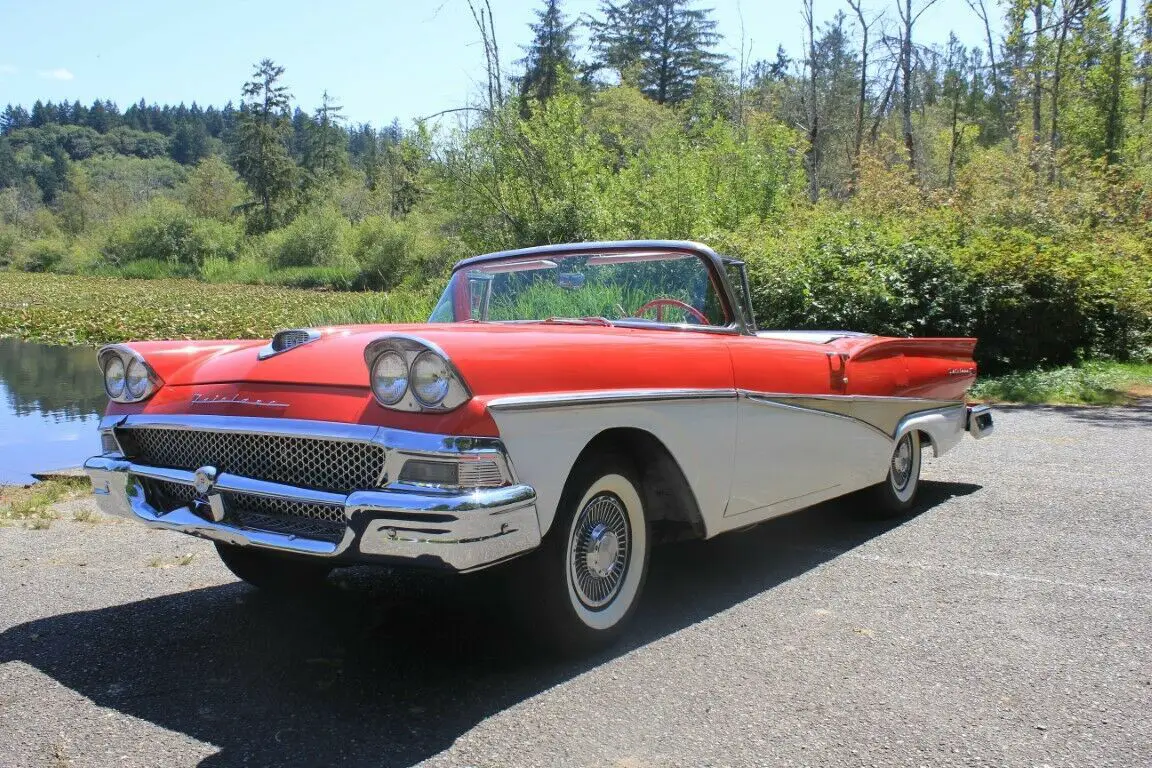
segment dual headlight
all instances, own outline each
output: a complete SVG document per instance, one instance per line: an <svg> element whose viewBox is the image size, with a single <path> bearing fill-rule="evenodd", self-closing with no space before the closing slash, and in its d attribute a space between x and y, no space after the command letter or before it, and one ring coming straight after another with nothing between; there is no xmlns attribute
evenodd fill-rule
<svg viewBox="0 0 1152 768"><path fill-rule="evenodd" d="M378 402L385 407L407 411L440 411L454 409L470 398L470 393L454 367L440 350L421 340L401 337L382 339L371 343L365 351L365 358L369 369L372 391Z"/></svg>
<svg viewBox="0 0 1152 768"><path fill-rule="evenodd" d="M138 354L129 348L120 346L110 346L100 350L98 358L103 377L105 390L111 400L122 403L133 403L146 400L163 384L156 374Z"/></svg>

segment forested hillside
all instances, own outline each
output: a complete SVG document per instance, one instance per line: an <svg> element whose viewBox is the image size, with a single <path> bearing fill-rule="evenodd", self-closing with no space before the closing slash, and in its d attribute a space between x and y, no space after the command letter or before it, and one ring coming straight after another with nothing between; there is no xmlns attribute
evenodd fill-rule
<svg viewBox="0 0 1152 768"><path fill-rule="evenodd" d="M689 0L604 0L592 19L571 19L559 0L543 0L522 60L506 61L481 3L473 8L487 63L486 85L475 103L404 126L375 127L346 120L336 98L299 106L291 97L291 74L267 59L255 66L234 107L96 103L9 105L0 118L0 263L10 269L376 290L419 289L464 254L574 239L693 238L748 260L761 327L845 327L891 334L979 335L985 369L1061 364L1089 357L1139 358L1152 356L1152 114L1152 1L1104 0L967 0L984 38L934 44L919 37L918 23L930 0L894 0L885 8L846 0L830 23L816 24L812 0L798 0L780 18L799 18L794 47L754 61L744 40L722 40L707 9Z"/></svg>

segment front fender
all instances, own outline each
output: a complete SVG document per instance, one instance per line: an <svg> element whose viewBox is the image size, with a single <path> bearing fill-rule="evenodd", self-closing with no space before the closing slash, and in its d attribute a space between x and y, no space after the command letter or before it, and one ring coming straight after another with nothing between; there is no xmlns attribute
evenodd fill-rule
<svg viewBox="0 0 1152 768"><path fill-rule="evenodd" d="M648 432L663 444L681 468L697 501L707 536L719 526L731 487L736 425L736 394L728 390L650 394L590 395L586 393L492 400L488 405L519 480L535 488L542 535L551 528L565 484L577 459L594 438L609 428L631 428Z"/></svg>

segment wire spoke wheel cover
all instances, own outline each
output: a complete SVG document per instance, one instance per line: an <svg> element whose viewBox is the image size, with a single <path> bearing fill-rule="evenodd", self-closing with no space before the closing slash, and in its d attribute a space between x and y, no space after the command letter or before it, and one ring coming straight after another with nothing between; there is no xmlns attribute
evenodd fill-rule
<svg viewBox="0 0 1152 768"><path fill-rule="evenodd" d="M593 609L599 609L610 603L618 594L626 576L632 543L631 528L623 502L614 493L601 493L590 500L581 510L575 522L568 548L572 582L577 596L584 605Z"/></svg>
<svg viewBox="0 0 1152 768"><path fill-rule="evenodd" d="M910 431L897 441L890 460L887 486L891 505L895 505L895 511L901 512L907 510L917 493L921 468L921 453L922 445L918 432Z"/></svg>
<svg viewBox="0 0 1152 768"><path fill-rule="evenodd" d="M891 461L891 478L894 489L899 492L904 490L908 485L911 479L913 464L912 434L906 434L899 442L893 454Z"/></svg>
<svg viewBox="0 0 1152 768"><path fill-rule="evenodd" d="M605 472L594 476L573 504L562 547L557 547L564 560L560 563L552 562L553 573L564 576L570 615L588 630L610 632L628 617L636 602L644 580L648 556L647 525L639 489L631 478L607 468Z"/></svg>

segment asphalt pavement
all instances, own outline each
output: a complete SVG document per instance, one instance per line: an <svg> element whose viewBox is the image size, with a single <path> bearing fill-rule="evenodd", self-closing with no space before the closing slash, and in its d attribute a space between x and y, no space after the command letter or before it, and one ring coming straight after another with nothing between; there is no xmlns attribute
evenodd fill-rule
<svg viewBox="0 0 1152 768"><path fill-rule="evenodd" d="M206 542L117 521L79 522L70 518L91 502L70 502L49 530L0 529L0 766L406 766L425 761L434 766L1127 766L1152 766L1152 404L1126 408L1020 408L999 410L996 435L925 463L921 511L903 522L862 521L853 499L841 500L711 541L670 545L656 550L642 606L627 640L607 653L580 661L551 659L523 642L487 577L449 578L358 569L339 573L322 596L285 602L269 598L232 579Z"/></svg>

